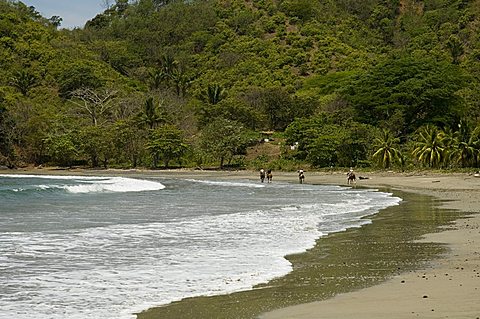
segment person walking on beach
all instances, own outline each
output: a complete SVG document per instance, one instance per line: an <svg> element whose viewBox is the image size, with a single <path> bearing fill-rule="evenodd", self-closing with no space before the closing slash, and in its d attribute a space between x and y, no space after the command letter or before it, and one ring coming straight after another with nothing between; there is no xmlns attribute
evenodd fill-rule
<svg viewBox="0 0 480 319"><path fill-rule="evenodd" d="M260 170L260 179L262 183L264 182L265 178L265 172L263 168Z"/></svg>
<svg viewBox="0 0 480 319"><path fill-rule="evenodd" d="M299 182L301 184L303 184L305 177L304 172L301 168L298 172Z"/></svg>
<svg viewBox="0 0 480 319"><path fill-rule="evenodd" d="M268 169L267 173L266 177L267 175L267 182L270 183L272 182L273 174L272 175L272 170L270 169Z"/></svg>

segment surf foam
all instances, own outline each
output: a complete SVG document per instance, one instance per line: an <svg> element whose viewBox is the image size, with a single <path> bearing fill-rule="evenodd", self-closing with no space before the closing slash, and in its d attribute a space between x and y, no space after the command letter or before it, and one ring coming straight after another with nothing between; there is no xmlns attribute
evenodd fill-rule
<svg viewBox="0 0 480 319"><path fill-rule="evenodd" d="M147 180L122 177L81 176L71 176L49 175L0 175L0 177L15 178L27 178L44 179L66 181L64 184L50 185L36 185L36 188L40 190L45 190L54 188L63 189L71 193L84 193L107 192L130 192L153 191L164 189L164 185L158 182Z"/></svg>

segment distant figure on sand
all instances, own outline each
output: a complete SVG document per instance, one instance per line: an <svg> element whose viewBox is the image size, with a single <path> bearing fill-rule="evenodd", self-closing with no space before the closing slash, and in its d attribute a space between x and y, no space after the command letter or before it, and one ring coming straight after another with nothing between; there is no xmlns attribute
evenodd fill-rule
<svg viewBox="0 0 480 319"><path fill-rule="evenodd" d="M261 169L260 172L260 179L262 183L264 182L265 178L265 173L264 169Z"/></svg>
<svg viewBox="0 0 480 319"><path fill-rule="evenodd" d="M302 169L298 171L299 183L302 184L303 184L305 177L304 172Z"/></svg>
<svg viewBox="0 0 480 319"><path fill-rule="evenodd" d="M270 183L272 182L272 176L273 178L272 171L271 169L268 169L267 173L266 177L267 175L267 182Z"/></svg>
<svg viewBox="0 0 480 319"><path fill-rule="evenodd" d="M347 184L356 184L356 178L355 174L352 167L351 169L350 167L350 171L347 174Z"/></svg>

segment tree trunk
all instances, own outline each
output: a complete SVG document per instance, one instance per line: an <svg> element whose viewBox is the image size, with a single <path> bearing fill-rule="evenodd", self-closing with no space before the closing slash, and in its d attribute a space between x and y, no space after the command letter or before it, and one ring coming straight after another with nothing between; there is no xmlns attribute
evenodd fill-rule
<svg viewBox="0 0 480 319"><path fill-rule="evenodd" d="M93 168L100 166L97 164L99 163L98 156L98 155L94 154L95 155L91 155L92 167L95 167Z"/></svg>

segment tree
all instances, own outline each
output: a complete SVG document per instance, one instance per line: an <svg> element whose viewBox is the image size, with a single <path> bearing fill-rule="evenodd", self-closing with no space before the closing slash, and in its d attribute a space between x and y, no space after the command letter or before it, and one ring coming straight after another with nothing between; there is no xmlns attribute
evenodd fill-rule
<svg viewBox="0 0 480 319"><path fill-rule="evenodd" d="M184 69L185 68L176 67L178 68L175 68L170 76L171 80L173 83L177 96L184 97L186 96L187 92L187 90L190 86L193 79Z"/></svg>
<svg viewBox="0 0 480 319"><path fill-rule="evenodd" d="M108 163L111 157L112 158L115 151L113 140L113 132L112 127L86 126L81 129L79 133L79 148L85 155L89 157L90 161L92 167L100 167L100 162L105 169L108 167Z"/></svg>
<svg viewBox="0 0 480 319"><path fill-rule="evenodd" d="M289 123L292 118L288 115L291 104L291 100L290 97L286 91L276 88L278 89L268 89L264 91L262 102L263 110L267 117L269 124L269 129L274 130L283 130Z"/></svg>
<svg viewBox="0 0 480 319"><path fill-rule="evenodd" d="M173 1L174 0L153 0L154 5L158 8L160 8L167 5Z"/></svg>
<svg viewBox="0 0 480 319"><path fill-rule="evenodd" d="M299 159L305 159L314 165L320 167L335 166L355 166L361 161L367 159L367 155L373 140L372 133L373 129L370 125L361 124L350 121L337 120L332 114L324 113L320 113L315 116L308 119L297 119L290 124L285 131L286 145L294 145L295 151L294 156Z"/></svg>
<svg viewBox="0 0 480 319"><path fill-rule="evenodd" d="M31 88L37 85L37 79L35 75L26 70L23 70L16 72L16 74L12 77L11 84L14 87L19 90L22 94L22 95L27 96L28 93Z"/></svg>
<svg viewBox="0 0 480 319"><path fill-rule="evenodd" d="M314 117L305 120L299 119L292 122L285 130L286 144L289 145L295 145L296 149L295 157L299 159L306 159L311 151L310 144L318 137L324 135L332 135L329 132L334 131L338 132L339 128L338 126L332 126L332 121L326 114L322 113Z"/></svg>
<svg viewBox="0 0 480 319"><path fill-rule="evenodd" d="M151 132L147 144L147 148L152 155L153 159L153 167L156 168L158 160L163 160L165 168L168 168L170 161L174 159L180 159L184 155L188 148L188 146L183 137L183 133L173 125L166 124L157 128Z"/></svg>
<svg viewBox="0 0 480 319"><path fill-rule="evenodd" d="M453 124L464 107L463 102L457 95L457 91L463 87L466 80L464 72L457 66L447 61L438 60L432 57L424 56L393 55L384 62L377 65L367 72L353 78L350 83L342 90L342 94L355 110L357 120L367 124L377 125L388 120L393 114L401 114L404 118L398 122L403 123L402 134L407 134L413 132L422 125L431 124L446 126Z"/></svg>
<svg viewBox="0 0 480 319"><path fill-rule="evenodd" d="M337 151L341 143L341 138L337 135L333 134L331 135L322 135L313 140L308 147L308 151L307 160L315 166L320 167L328 167L333 166L337 164Z"/></svg>
<svg viewBox="0 0 480 319"><path fill-rule="evenodd" d="M291 96L287 90L283 88L276 87L261 90L257 96L260 100L259 107L267 120L267 128L271 130L278 130L282 131L296 118L307 117L312 115L315 109L316 105L311 99L305 99Z"/></svg>
<svg viewBox="0 0 480 319"><path fill-rule="evenodd" d="M157 105L154 101L153 97L149 97L145 102L143 111L140 115L140 122L146 125L149 129L153 129L159 124L165 123L166 121L166 115L162 113L164 112L159 112L159 109Z"/></svg>
<svg viewBox="0 0 480 319"><path fill-rule="evenodd" d="M149 71L149 78L150 88L153 89L158 89L161 87L162 83L164 83L166 79L167 78L165 73L160 69L153 69Z"/></svg>
<svg viewBox="0 0 480 319"><path fill-rule="evenodd" d="M172 80L175 73L178 67L178 63L172 56L168 55L163 55L160 60L160 68L151 69L149 72L149 77L150 85L152 89L158 89L162 84L168 87L172 86Z"/></svg>
<svg viewBox="0 0 480 319"><path fill-rule="evenodd" d="M170 84L170 80L171 80L174 73L178 67L178 63L174 58L173 56L169 55L164 55L161 57L160 64L161 68L160 69L163 74L164 78L168 86Z"/></svg>
<svg viewBox="0 0 480 319"><path fill-rule="evenodd" d="M62 133L60 134L51 134L45 139L45 143L47 150L48 154L53 162L66 167L71 167L75 158L78 154L77 144L73 133Z"/></svg>
<svg viewBox="0 0 480 319"><path fill-rule="evenodd" d="M448 40L447 42L447 46L450 52L454 64L458 64L461 56L464 52L464 48L463 44L459 38L458 36L452 35L451 35Z"/></svg>
<svg viewBox="0 0 480 319"><path fill-rule="evenodd" d="M435 126L431 125L427 125L419 129L412 154L419 162L429 167L434 168L439 168L445 160L445 149L444 144L442 138L441 131Z"/></svg>
<svg viewBox="0 0 480 319"><path fill-rule="evenodd" d="M374 146L376 150L372 156L377 163L384 168L389 168L395 160L401 158L401 153L397 146L401 139L394 137L391 131L385 129L374 139Z"/></svg>
<svg viewBox="0 0 480 319"><path fill-rule="evenodd" d="M174 88L177 96L186 96L187 90L191 84L193 77L188 74L187 73L184 67L181 66L172 56L168 55L162 55L160 62L160 68L149 70L149 81L151 89L158 89L163 85L169 88Z"/></svg>
<svg viewBox="0 0 480 319"><path fill-rule="evenodd" d="M211 84L213 85L208 85L207 89L202 93L201 98L204 102L209 104L211 105L215 105L217 104L226 97L226 92L225 88L218 84Z"/></svg>
<svg viewBox="0 0 480 319"><path fill-rule="evenodd" d="M113 132L113 143L117 153L117 162L123 164L125 163L134 168L139 165L144 152L144 148L147 138L145 130L139 130L133 120L124 120L115 122L112 128Z"/></svg>
<svg viewBox="0 0 480 319"><path fill-rule="evenodd" d="M289 16L296 17L302 20L306 20L311 17L314 13L314 5L312 1L306 0L289 0L281 2L281 7Z"/></svg>
<svg viewBox="0 0 480 319"><path fill-rule="evenodd" d="M12 127L14 124L7 109L2 105L3 100L0 96L0 165L12 166L11 162L12 163L14 156L13 140L14 138L12 135L13 130Z"/></svg>
<svg viewBox="0 0 480 319"><path fill-rule="evenodd" d="M77 90L94 90L102 86L102 82L98 76L95 73L92 66L85 62L78 62L70 65L66 65L64 70L58 75L59 91L60 97L67 98L71 97L72 93Z"/></svg>
<svg viewBox="0 0 480 319"><path fill-rule="evenodd" d="M454 132L447 130L441 133L443 139L445 143L448 159L457 164L460 164L461 167L476 166L478 165L478 157L480 153L480 138L479 134L480 132L478 128L472 130L469 124L462 120L458 125L458 130Z"/></svg>
<svg viewBox="0 0 480 319"><path fill-rule="evenodd" d="M86 113L90 119L93 126L99 125L98 121L101 117L106 115L110 110L113 105L113 99L116 97L117 91L111 89L95 90L88 88L81 88L76 90L72 93L72 97L71 102L78 106L81 112L82 113Z"/></svg>
<svg viewBox="0 0 480 319"><path fill-rule="evenodd" d="M130 71L137 65L140 63L137 56L131 52L128 42L124 40L117 40L107 41L103 40L101 41L96 41L94 44L94 49L99 51L101 59L107 63L115 70L124 76L128 76Z"/></svg>
<svg viewBox="0 0 480 319"><path fill-rule="evenodd" d="M237 122L229 120L219 117L210 122L202 131L201 140L201 147L215 158L220 161L220 168L223 168L225 159L231 160L234 155L238 155L245 152L246 147L249 141L245 137L245 131L242 125Z"/></svg>
<svg viewBox="0 0 480 319"><path fill-rule="evenodd" d="M60 16L53 15L55 16L51 16L51 19L50 17L49 21L52 25L53 26L56 28L60 27L61 24L63 20Z"/></svg>

